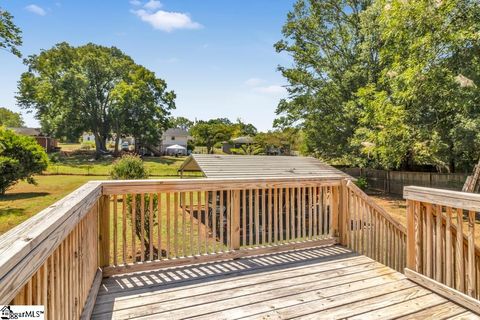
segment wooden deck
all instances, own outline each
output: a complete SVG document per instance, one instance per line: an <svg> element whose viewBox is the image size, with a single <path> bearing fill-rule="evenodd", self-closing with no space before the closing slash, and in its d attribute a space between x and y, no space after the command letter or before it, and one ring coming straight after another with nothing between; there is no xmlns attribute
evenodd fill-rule
<svg viewBox="0 0 480 320"><path fill-rule="evenodd" d="M391 319L395 318L410 319L480 319L477 315L450 301L410 281L403 275L365 256L356 254L341 246L327 246L315 248L277 253L220 262L192 265L110 277L104 280L98 294L92 319L124 319L131 318L154 319L285 319L293 318L312 319Z"/></svg>

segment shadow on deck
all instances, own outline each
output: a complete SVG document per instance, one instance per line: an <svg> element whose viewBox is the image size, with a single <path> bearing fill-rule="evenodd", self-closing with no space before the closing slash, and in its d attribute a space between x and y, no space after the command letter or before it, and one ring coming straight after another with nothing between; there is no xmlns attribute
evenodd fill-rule
<svg viewBox="0 0 480 320"><path fill-rule="evenodd" d="M134 318L157 319L236 319L240 318L261 319L282 319L295 318L326 319L353 318L363 319L404 317L413 319L440 318L479 319L476 315L446 299L410 281L403 275L371 259L340 246L333 245L308 249L261 255L233 260L192 265L110 277L103 280L92 316L93 319L121 319Z"/></svg>

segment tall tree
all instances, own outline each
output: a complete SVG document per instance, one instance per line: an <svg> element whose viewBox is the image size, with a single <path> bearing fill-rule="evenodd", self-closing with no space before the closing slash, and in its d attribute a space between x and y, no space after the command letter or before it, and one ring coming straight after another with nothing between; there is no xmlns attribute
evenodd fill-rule
<svg viewBox="0 0 480 320"><path fill-rule="evenodd" d="M353 135L357 121L357 115L352 109L352 102L356 91L367 83L369 79L374 77L375 68L371 68L362 58L361 51L365 40L361 33L361 24L360 13L367 8L371 1L367 0L298 0L289 14L282 30L284 39L275 44L276 51L292 55L294 66L278 68L290 84L288 88L289 98L281 101L276 112L281 116L276 122L276 126L290 126L295 125L304 129L308 151L321 157L328 158L340 157L352 151L349 142Z"/></svg>
<svg viewBox="0 0 480 320"><path fill-rule="evenodd" d="M0 107L0 126L11 127L20 127L24 126L24 122L21 114L19 113L14 112L6 108L2 107Z"/></svg>
<svg viewBox="0 0 480 320"><path fill-rule="evenodd" d="M21 53L18 47L22 45L22 41L21 30L15 25L13 21L13 16L9 12L5 10L0 7L0 48L10 52L18 57L21 57Z"/></svg>
<svg viewBox="0 0 480 320"><path fill-rule="evenodd" d="M201 146L205 146L207 149L207 153L212 153L215 145L223 141L228 141L232 137L233 127L231 122L227 119L223 118L217 119L212 119L208 121L198 121L191 129L191 134L193 137L196 145Z"/></svg>
<svg viewBox="0 0 480 320"><path fill-rule="evenodd" d="M188 132L190 129L194 124L195 123L187 118L183 117L179 116L181 117L171 117L169 120L169 126L172 128L178 128L184 130Z"/></svg>
<svg viewBox="0 0 480 320"><path fill-rule="evenodd" d="M106 151L106 139L114 132L119 135L133 133L125 129L135 127L135 134L145 133L145 140L158 135L158 126L152 122L165 123L169 110L174 108L174 93L166 90L166 83L144 68L135 64L131 58L115 47L105 47L93 44L76 47L61 43L48 50L43 51L38 55L32 55L25 60L29 70L22 74L19 85L18 103L25 108L35 110L44 130L57 137L77 137L84 131L91 131L95 137L97 153Z"/></svg>

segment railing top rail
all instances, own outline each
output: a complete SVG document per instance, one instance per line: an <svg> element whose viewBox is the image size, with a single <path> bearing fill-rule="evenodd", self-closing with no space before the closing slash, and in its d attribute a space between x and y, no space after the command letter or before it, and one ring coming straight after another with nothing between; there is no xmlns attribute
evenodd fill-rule
<svg viewBox="0 0 480 320"><path fill-rule="evenodd" d="M23 270L27 265L32 266L33 273L36 265L41 266L55 248L57 244L61 243L64 239L84 215L94 206L101 194L101 183L97 182L89 182L70 194L19 225L6 233L0 237L0 287L9 285L11 280L17 276L16 271Z"/></svg>
<svg viewBox="0 0 480 320"><path fill-rule="evenodd" d="M471 193L441 189L412 186L406 186L404 189L404 199L442 205L467 210L480 211L480 194Z"/></svg>
<svg viewBox="0 0 480 320"><path fill-rule="evenodd" d="M301 184L308 186L309 184L340 185L342 180L346 177L330 176L316 176L294 177L285 176L287 177L275 177L267 178L263 177L239 178L208 178L186 179L163 179L141 180L119 180L99 181L102 185L102 191L104 195L114 194L141 193L169 191L192 191L190 190L200 191L246 189L284 187L297 186Z"/></svg>

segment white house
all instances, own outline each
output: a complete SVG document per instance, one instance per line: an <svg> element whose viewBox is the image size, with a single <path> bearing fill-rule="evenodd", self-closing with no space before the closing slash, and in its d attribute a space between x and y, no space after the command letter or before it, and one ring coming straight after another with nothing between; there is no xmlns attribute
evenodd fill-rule
<svg viewBox="0 0 480 320"><path fill-rule="evenodd" d="M93 133L89 132L84 132L82 136L82 142L87 142L92 141L90 142L95 142L95 135L94 137Z"/></svg>
<svg viewBox="0 0 480 320"><path fill-rule="evenodd" d="M185 130L177 128L170 128L163 133L162 138L160 145L160 150L162 154L168 154L168 150L166 150L169 146L178 145L183 147L186 149L183 151L178 152L185 155L186 155L187 151L186 152L187 144L189 137L188 132Z"/></svg>

